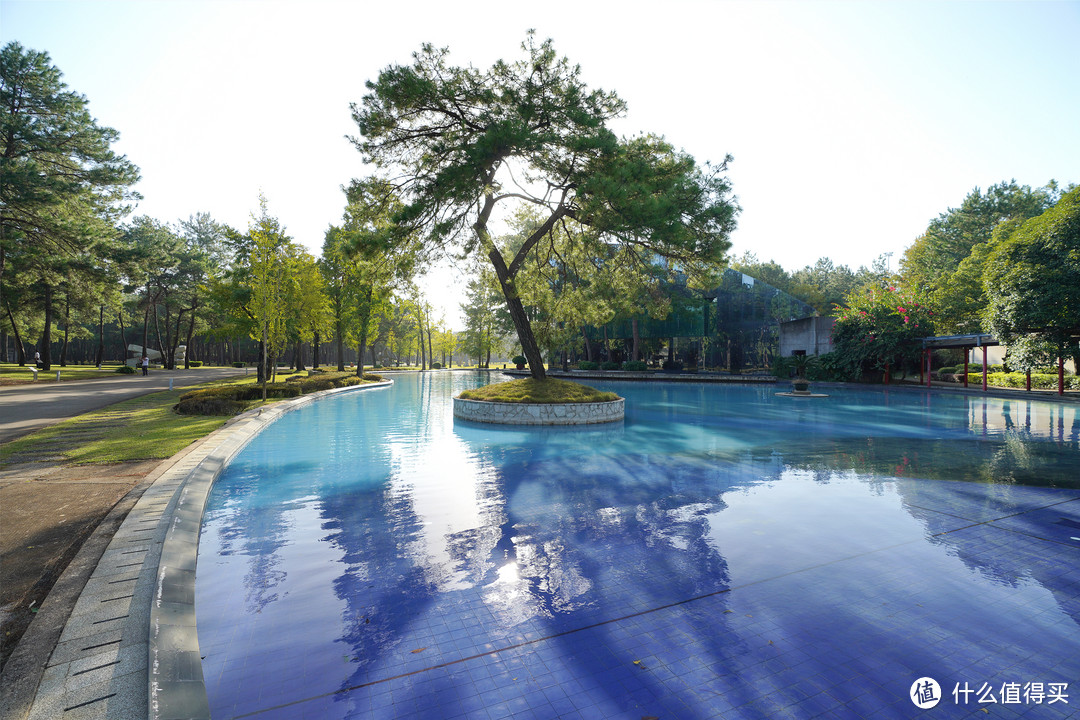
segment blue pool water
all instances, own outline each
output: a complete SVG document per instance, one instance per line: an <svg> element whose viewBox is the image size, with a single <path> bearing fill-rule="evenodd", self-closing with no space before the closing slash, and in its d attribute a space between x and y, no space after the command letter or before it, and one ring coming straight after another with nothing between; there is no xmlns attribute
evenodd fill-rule
<svg viewBox="0 0 1080 720"><path fill-rule="evenodd" d="M347 393L288 414L251 442L216 483L204 517L195 597L203 667L213 718L799 718L984 717L1069 717L1080 705L1080 413L1076 406L908 391L832 389L824 399L778 398L774 387L595 382L626 397L626 421L606 426L519 429L454 422L450 398L463 389L505 378L478 372L396 376L394 388ZM930 711L915 707L911 685L924 676L938 681L940 703Z"/></svg>

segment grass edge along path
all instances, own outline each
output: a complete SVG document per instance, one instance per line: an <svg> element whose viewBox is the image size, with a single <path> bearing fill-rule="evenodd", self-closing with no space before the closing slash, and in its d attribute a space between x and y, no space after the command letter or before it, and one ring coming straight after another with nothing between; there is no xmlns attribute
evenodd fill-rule
<svg viewBox="0 0 1080 720"><path fill-rule="evenodd" d="M222 380L148 394L127 400L62 421L6 443L0 449L0 459L4 464L49 459L65 464L103 464L167 458L221 426L230 418L225 416L186 416L173 413L172 408L183 394L196 387L252 382L253 378L239 378L234 381Z"/></svg>

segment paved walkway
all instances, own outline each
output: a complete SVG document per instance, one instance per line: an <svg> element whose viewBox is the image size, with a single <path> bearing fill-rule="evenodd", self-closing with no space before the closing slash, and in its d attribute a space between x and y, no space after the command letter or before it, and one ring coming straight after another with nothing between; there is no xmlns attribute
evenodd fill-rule
<svg viewBox="0 0 1080 720"><path fill-rule="evenodd" d="M169 389L171 383L176 388L243 374L246 370L229 367L170 371L153 369L147 377L139 375L119 375L114 378L101 378L63 382L40 380L32 385L14 385L0 387L0 443L9 441L39 429L74 416L142 395Z"/></svg>

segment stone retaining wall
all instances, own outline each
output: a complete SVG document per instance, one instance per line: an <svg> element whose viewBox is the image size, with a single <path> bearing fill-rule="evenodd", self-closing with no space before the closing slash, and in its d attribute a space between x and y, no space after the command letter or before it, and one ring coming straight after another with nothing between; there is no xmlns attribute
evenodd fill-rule
<svg viewBox="0 0 1080 720"><path fill-rule="evenodd" d="M619 421L624 419L624 399L620 398L614 401L587 403L552 403L548 404L528 403L506 403L463 399L456 396L453 400L454 406L454 416L466 420L478 422L520 425L564 425L593 424Z"/></svg>

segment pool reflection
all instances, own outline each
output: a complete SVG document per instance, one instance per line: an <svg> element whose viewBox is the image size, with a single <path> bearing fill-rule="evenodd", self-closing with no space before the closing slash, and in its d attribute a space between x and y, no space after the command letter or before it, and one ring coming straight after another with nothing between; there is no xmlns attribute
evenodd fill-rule
<svg viewBox="0 0 1080 720"><path fill-rule="evenodd" d="M1046 682L1080 668L1075 529L1080 526L1076 409L1010 401L840 391L830 404L780 402L771 388L610 385L630 400L626 422L607 428L514 429L453 422L446 399L481 376L443 373L399 378L393 391L346 397L286 416L247 448L216 485L204 523L197 591L204 669L214 717L260 712L327 717L420 717L520 701L542 718L587 697L588 717L658 714L711 718L719 704L775 697L799 707L804 692L782 669L836 681L828 696L839 703L868 694L890 705L919 674L958 675L975 665L990 679L1014 665L998 657L1003 636L1023 654L1025 673ZM304 659L276 667L267 649Z"/></svg>

